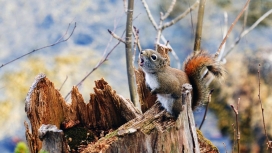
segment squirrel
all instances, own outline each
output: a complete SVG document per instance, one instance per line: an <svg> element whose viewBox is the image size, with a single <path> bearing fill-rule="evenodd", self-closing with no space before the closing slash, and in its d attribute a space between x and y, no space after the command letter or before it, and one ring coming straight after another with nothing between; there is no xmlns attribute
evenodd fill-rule
<svg viewBox="0 0 272 153"><path fill-rule="evenodd" d="M157 95L157 99L167 111L175 117L177 117L182 110L182 85L186 83L191 84L193 88L192 93L192 108L193 110L202 103L206 102L208 98L209 90L206 86L202 76L202 70L206 67L212 74L218 78L222 76L222 68L220 64L210 55L207 52L203 51L194 55L188 56L187 60L184 63L184 71L170 67L169 59L162 57L160 53L150 49L142 50L139 57L139 65L142 69L145 75L145 79L147 87L151 90L151 93Z"/></svg>

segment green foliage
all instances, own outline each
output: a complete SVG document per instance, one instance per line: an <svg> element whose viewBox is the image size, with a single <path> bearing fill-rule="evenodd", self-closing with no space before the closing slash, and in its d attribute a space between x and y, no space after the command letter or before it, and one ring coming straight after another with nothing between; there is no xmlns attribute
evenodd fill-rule
<svg viewBox="0 0 272 153"><path fill-rule="evenodd" d="M28 147L27 146L25 142L20 142L18 143L17 143L14 153L29 153Z"/></svg>

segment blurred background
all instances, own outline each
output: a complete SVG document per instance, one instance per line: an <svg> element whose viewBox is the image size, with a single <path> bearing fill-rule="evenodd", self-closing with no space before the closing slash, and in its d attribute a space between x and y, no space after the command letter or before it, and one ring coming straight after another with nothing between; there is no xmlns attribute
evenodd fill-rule
<svg viewBox="0 0 272 153"><path fill-rule="evenodd" d="M108 32L107 28L113 31L120 37L125 30L126 18L123 1L113 0L86 1L78 0L39 1L31 0L12 0L8 1L0 0L1 13L0 18L0 65L4 64L17 57L38 48L54 43L64 35L70 22L71 25L65 38L70 34L76 21L77 26L71 38L65 42L36 52L12 63L0 68L0 152L5 153L13 152L17 143L25 140L25 133L24 123L27 119L24 109L25 97L37 74L44 73L54 84L58 90L67 77L67 80L60 91L63 97L93 69L106 52L110 51L117 42ZM225 58L226 75L222 81L213 82L212 86L215 90L206 120L201 130L205 136L209 139L223 152L231 152L233 145L233 129L232 125L236 120L229 104L237 105L237 99L241 97L240 106L241 144L242 152L266 152L266 138L264 134L261 115L261 110L258 100L258 65L261 64L261 97L265 109L264 113L269 136L272 135L271 111L272 107L271 81L272 73L272 15L266 18L252 31L241 39L239 43ZM203 30L202 48L212 53L216 52L223 38L223 30L225 25L224 12L228 15L227 25L230 26L245 4L246 0L211 0L206 2ZM94 81L103 77L117 92L129 99L125 62L125 44L120 44L112 53L104 64L98 69L83 83L78 87L87 103L94 86ZM194 34L197 16L197 9L179 22L163 31L163 35L168 40L180 59L180 64L192 52L194 40ZM239 36L244 28L245 31L264 14L272 8L272 0L256 0L250 2L246 24L244 24L244 17L241 18L229 36L226 45L226 52ZM154 43L156 36L156 32L149 20L141 1L135 1L134 24L140 31L140 41L143 49L154 48ZM159 12L166 12L171 2L160 0L147 0L149 7L157 23L159 22ZM178 0L174 10L166 21L170 21L183 12L196 1L192 0ZM201 106L195 113L196 123L199 127L204 110ZM171 66L177 67L177 60L171 60Z"/></svg>

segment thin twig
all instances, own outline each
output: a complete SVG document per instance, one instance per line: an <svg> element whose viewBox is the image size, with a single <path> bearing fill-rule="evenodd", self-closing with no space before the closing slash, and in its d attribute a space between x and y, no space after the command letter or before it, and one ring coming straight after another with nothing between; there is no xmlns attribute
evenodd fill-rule
<svg viewBox="0 0 272 153"><path fill-rule="evenodd" d="M206 121L206 117L208 109L209 104L211 100L211 96L213 92L213 90L211 90L208 97L208 101L206 105L205 112L201 123L199 127L199 130L201 130L202 124L203 126L205 119Z"/></svg>
<svg viewBox="0 0 272 153"><path fill-rule="evenodd" d="M68 78L68 76L66 76L66 78L59 89L59 92L61 90L63 86L66 82Z"/></svg>
<svg viewBox="0 0 272 153"><path fill-rule="evenodd" d="M199 8L198 13L197 22L195 35L194 50L194 54L198 53L200 50L201 46L202 32L203 20L204 16L205 4L206 0L200 0Z"/></svg>
<svg viewBox="0 0 272 153"><path fill-rule="evenodd" d="M126 43L125 40L124 40L117 35L115 33L108 29L108 32L116 39L125 44Z"/></svg>
<svg viewBox="0 0 272 153"><path fill-rule="evenodd" d="M272 13L272 9L270 9L270 10L261 16L251 27L244 31L242 33L236 40L234 44L231 45L230 50L229 48L224 57L226 57L233 49L240 41L240 39L244 37L246 35L251 31L261 22L268 16Z"/></svg>
<svg viewBox="0 0 272 153"><path fill-rule="evenodd" d="M158 28L161 29L162 29L162 30L170 26L171 26L176 23L182 19L187 15L199 5L199 1L196 1L194 4L177 17L171 21L166 23L161 27Z"/></svg>
<svg viewBox="0 0 272 153"><path fill-rule="evenodd" d="M243 9L242 10L238 15L230 27L228 31L226 36L225 37L222 41L215 55L216 56L218 56L223 46L223 45L226 41L230 33L237 22L242 15L246 9L250 1L251 0L247 0L247 1Z"/></svg>
<svg viewBox="0 0 272 153"><path fill-rule="evenodd" d="M137 29L134 25L133 28L133 32L135 39L139 52L143 51L142 50L141 45L139 39L140 41L139 36L139 29Z"/></svg>
<svg viewBox="0 0 272 153"><path fill-rule="evenodd" d="M112 52L120 43L122 41L118 41L112 49L107 53L107 51L109 47L110 43L111 44L113 36L111 37L110 38L104 51L101 59L100 60L92 70L78 83L77 83L76 87L80 86L93 72L97 69L106 61L108 57ZM119 19L118 21L114 20L114 30L116 29L118 22L119 24ZM69 99L67 99L70 94L71 94L72 90L65 96L65 100L67 101ZM121 36L122 37L124 35L125 31L124 30Z"/></svg>
<svg viewBox="0 0 272 153"><path fill-rule="evenodd" d="M141 0L144 7L147 13L147 15L148 17L155 29L158 29L158 26L155 21L153 17L147 4L145 0Z"/></svg>
<svg viewBox="0 0 272 153"><path fill-rule="evenodd" d="M172 1L169 8L168 8L167 12L163 15L162 20L165 20L170 14L172 12L176 2L176 0L172 0Z"/></svg>
<svg viewBox="0 0 272 153"><path fill-rule="evenodd" d="M106 48L104 52L105 56L102 57L102 58L92 70L75 86L77 87L81 85L92 73L96 70L106 61L107 61L107 60L109 56L113 51L120 43L122 41L118 41L111 50L107 53L106 53L108 46ZM72 90L65 96L65 100L67 101L68 96L71 94ZM109 44L111 41L111 39L108 44L109 46ZM124 33L123 31L123 33L122 36Z"/></svg>
<svg viewBox="0 0 272 153"><path fill-rule="evenodd" d="M63 39L63 36L56 42L52 44L36 49L32 50L32 51L18 57L6 63L1 65L0 68L0 69L5 66L24 57L31 54L35 52L46 48L51 47L66 41L71 37L76 27L76 23L75 21L74 27L70 35L65 39ZM68 30L70 26L70 23L67 29L65 35L64 33L64 37L66 35Z"/></svg>
<svg viewBox="0 0 272 153"><path fill-rule="evenodd" d="M240 137L239 122L238 116L239 118L238 113L239 115L239 106L240 98L238 98L237 107L237 108L236 110L232 104L231 107L233 110L235 114L236 118L236 133L237 147L238 153L240 153Z"/></svg>
<svg viewBox="0 0 272 153"><path fill-rule="evenodd" d="M159 45L156 45L161 43L159 42L161 38L162 30L164 29L160 28L162 25L163 21L162 18L163 14L161 11L160 15L160 19L159 28L157 30L157 35L155 43L155 49L157 52L157 46Z"/></svg>
<svg viewBox="0 0 272 153"><path fill-rule="evenodd" d="M228 23L227 25L228 21L228 16L227 12L224 12L224 27L223 34L223 38L227 35L228 27ZM218 58L215 60L220 61L221 61L222 58L225 51L226 43L224 43L223 47L222 45L222 50L221 51L218 55Z"/></svg>
<svg viewBox="0 0 272 153"><path fill-rule="evenodd" d="M233 132L233 142L232 153L234 153L234 151L236 143L234 142L236 142L235 139L236 136L235 133L236 132L234 123L232 124Z"/></svg>
<svg viewBox="0 0 272 153"><path fill-rule="evenodd" d="M191 28L192 32L191 39L193 39L195 33L194 28L194 26L193 19L191 11L190 12L190 16ZM191 6L189 0L187 0L187 2L190 9Z"/></svg>
<svg viewBox="0 0 272 153"><path fill-rule="evenodd" d="M271 149L270 150L271 153L272 151L272 147L270 143L270 140L269 140L267 132L266 127L264 116L264 110L261 99L260 90L260 84L261 86L260 79L260 69L261 65L259 63L258 72L258 88L259 86L258 95L259 101L261 108L262 114L263 126L265 133L267 144L267 148Z"/></svg>

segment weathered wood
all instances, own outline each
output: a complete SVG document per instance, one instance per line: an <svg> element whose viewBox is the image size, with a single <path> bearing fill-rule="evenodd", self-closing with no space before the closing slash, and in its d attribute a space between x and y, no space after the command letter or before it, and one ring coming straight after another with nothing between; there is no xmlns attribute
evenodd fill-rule
<svg viewBox="0 0 272 153"><path fill-rule="evenodd" d="M83 99L82 95L78 91L78 89L74 87L71 94L72 98L72 104L67 104L60 94L58 90L54 87L53 83L48 80L42 73L36 79L31 87L26 99L26 105L25 109L31 125L31 131L28 127L28 123L25 122L26 132L26 138L31 152L38 152L42 147L42 143L39 137L38 130L42 124L49 124L56 125L57 128L67 129L76 126L85 127L91 129L94 133L108 131L113 128L116 128L134 118L139 116L140 112L136 109L130 101L117 94L103 79L96 81L94 91L90 96L90 101L86 104Z"/></svg>
<svg viewBox="0 0 272 153"><path fill-rule="evenodd" d="M67 116L67 112L69 111L68 107L65 103L64 99L62 98L60 94L54 87L53 83L46 79L45 75L41 74L39 75L38 75L36 79L32 85L26 99L26 103L25 110L30 121L31 127L31 133L28 127L27 123L25 123L26 129L26 136L29 147L32 153L33 152L38 152L42 147L42 143L40 139L39 138L38 130L41 126L43 124L52 124L57 126L57 128L60 128L60 124Z"/></svg>
<svg viewBox="0 0 272 153"><path fill-rule="evenodd" d="M42 141L42 149L40 150L46 151L50 153L67 153L69 152L68 149L66 141L65 142L63 131L58 129L55 125L50 125L52 124L45 125L43 124L39 129L38 131L40 140Z"/></svg>
<svg viewBox="0 0 272 153"><path fill-rule="evenodd" d="M112 152L165 152L175 152L196 153L200 152L195 129L194 124L194 119L189 117L188 118L191 108L190 102L191 102L190 88L186 88L189 86L184 86L185 89L183 93L183 101L183 110L176 121L174 118L163 109L161 109L160 103L157 103L147 111L140 117L136 118L121 126L121 127L102 138L94 144L90 144L83 152L103 152L107 153Z"/></svg>
<svg viewBox="0 0 272 153"><path fill-rule="evenodd" d="M190 104L190 89L188 85L184 86L183 97L184 101L183 105L184 109L176 120L157 103L149 109L142 115L133 105L130 101L117 94L103 79L96 81L94 91L90 96L90 101L85 103L82 96L74 86L71 95L72 101L70 105L66 103L52 83L43 75L39 75L35 82L34 82L26 99L26 112L32 128L28 128L28 124L25 122L27 141L31 152L37 152L42 149L42 142L39 138L38 129L44 124L51 124L56 125L57 129L63 129L67 144L70 146L79 146L76 148L71 148L71 152L162 152L197 152L205 150L216 152L215 149L199 149L197 139L194 120ZM68 151L63 149L63 152ZM206 143L205 145L210 145Z"/></svg>

